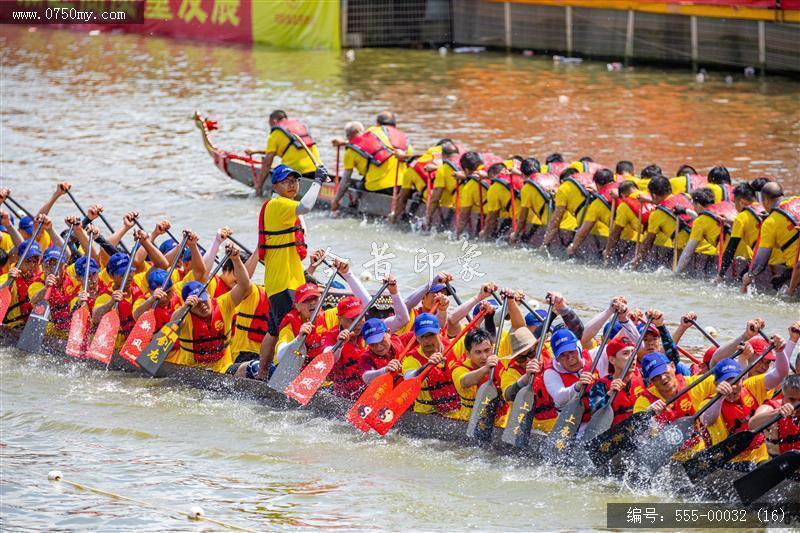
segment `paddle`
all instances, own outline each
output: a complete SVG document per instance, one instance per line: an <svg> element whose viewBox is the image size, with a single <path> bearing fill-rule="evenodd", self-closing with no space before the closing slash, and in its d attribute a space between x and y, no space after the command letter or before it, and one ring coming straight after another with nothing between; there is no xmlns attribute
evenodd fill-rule
<svg viewBox="0 0 800 533"><path fill-rule="evenodd" d="M119 301L115 301L110 311L106 312L100 321L90 346L86 355L108 365L110 363L113 353L120 326L120 319L118 309L119 305ZM137 239L129 255L129 261L124 274L119 290L124 292L132 268L134 264L134 257L141 243Z"/></svg>
<svg viewBox="0 0 800 533"><path fill-rule="evenodd" d="M12 295L11 292L11 286L14 280L10 275L7 280L0 288L0 324L4 320L9 308ZM31 237L28 241L28 244L22 254L18 259L15 266L18 270L26 258L32 245L36 240L44 223L40 222L35 228ZM20 297L18 294L18 300Z"/></svg>
<svg viewBox="0 0 800 533"><path fill-rule="evenodd" d="M83 302L77 311L73 313L70 324L68 340L65 351L69 355L73 357L83 357L88 347L88 343L90 324L91 319L88 307L88 302ZM92 259L92 251L94 239L94 230L89 234L89 240L85 256L86 261L85 268L84 277L82 285L82 292L88 292L88 287L90 266Z"/></svg>
<svg viewBox="0 0 800 533"><path fill-rule="evenodd" d="M276 355L276 359L278 364L268 382L269 387L279 392L283 392L297 375L301 372L303 364L305 360L307 351L305 344L306 335L300 334L292 341L281 346ZM318 303L309 320L310 324L315 324L318 315L336 276L339 271L334 270L327 282L321 295Z"/></svg>
<svg viewBox="0 0 800 533"><path fill-rule="evenodd" d="M373 379L351 408L346 415L346 420L354 426L364 432L370 432L371 426L365 421L369 415L385 398L394 386L394 379L396 374L392 372L386 372ZM394 358L402 362L403 358L416 343L416 337L412 334L408 341L398 355Z"/></svg>
<svg viewBox="0 0 800 533"><path fill-rule="evenodd" d="M502 441L518 448L524 448L528 445L534 417L535 396L533 388L533 381L535 377L531 375L531 383L520 389L515 396L512 408L508 416L506 426L502 435ZM537 345L534 359L540 362L542 349L554 315L552 302L548 308L546 317L542 327L542 333Z"/></svg>
<svg viewBox="0 0 800 533"><path fill-rule="evenodd" d="M557 460L564 456L580 427L585 410L583 399L588 387L582 383L577 390L577 396L570 400L561 410L554 426L548 435L545 446L542 448L545 458L551 461ZM612 328L608 327L604 334L599 347L594 356L589 372L594 372L604 351ZM615 323L619 313L615 311L612 317L611 326ZM644 332L652 321L652 317L648 319ZM643 332L640 338L645 337ZM635 359L635 354L630 357Z"/></svg>
<svg viewBox="0 0 800 533"><path fill-rule="evenodd" d="M781 413L775 413L770 419L754 430L745 429L734 433L721 442L697 453L688 460L681 464L689 478L693 481L706 476L723 467L729 460L734 458L747 449L758 435L768 427L776 423L783 417ZM800 402L792 405L795 409L800 406Z"/></svg>
<svg viewBox="0 0 800 533"><path fill-rule="evenodd" d="M459 297L456 292L455 288L451 285L449 281L445 283L446 287L453 298L457 305L461 305L462 303L461 299Z"/></svg>
<svg viewBox="0 0 800 533"><path fill-rule="evenodd" d="M141 230L147 232L143 226L141 224L138 219L139 218L134 218L133 220L135 225ZM167 230L166 228L165 232L171 239L177 242L179 242L178 241L168 228ZM237 243L231 239L234 243L238 245L238 243ZM243 247L239 247L246 251Z"/></svg>
<svg viewBox="0 0 800 533"><path fill-rule="evenodd" d="M17 208L28 216L33 217L33 214L17 201L9 195L6 200L14 204ZM19 218L21 218L18 213L14 214ZM6 204L10 209L11 207L7 202Z"/></svg>
<svg viewBox="0 0 800 533"><path fill-rule="evenodd" d="M306 405L313 397L333 368L336 362L334 355L345 343L345 339L339 339L330 350L324 350L311 361L305 367L284 390L284 394L296 400L302 405ZM354 328L360 322L386 289L389 282L385 282L359 314L352 323Z"/></svg>
<svg viewBox="0 0 800 533"><path fill-rule="evenodd" d="M683 417L664 427L660 432L637 448L632 459L632 463L653 473L668 461L671 456L679 449L683 442L692 437L696 433L695 423L708 409L724 397L718 393L707 401L705 405L692 415ZM766 356L773 347L771 343L767 350L756 358L734 378L732 384L736 383L749 373L752 368Z"/></svg>
<svg viewBox="0 0 800 533"><path fill-rule="evenodd" d="M136 363L146 371L151 377L156 375L171 351L176 341L178 341L178 333L181 327L182 322L186 319L190 311L189 307L184 305L176 319L172 320L163 326L143 351L136 357ZM200 293L206 291L209 285L219 271L231 255L227 252L223 258L212 270Z"/></svg>
<svg viewBox="0 0 800 533"><path fill-rule="evenodd" d="M156 320L155 311L158 301L154 301L149 309L142 314L136 322L119 353L125 359L129 362L138 366L136 359L142 351L150 342L155 332ZM173 273L182 257L182 253L185 247L189 237L189 233L184 233L183 239L179 245L165 280L160 287L164 291L169 284Z"/></svg>
<svg viewBox="0 0 800 533"><path fill-rule="evenodd" d="M40 350L45 332L49 323L50 309L49 299L53 287L47 287L45 293L44 297L33 309L26 323L21 336L17 344L18 349L31 353L35 353ZM60 252L53 274L57 277L60 269L66 257L66 253L73 230L73 226L70 225Z"/></svg>
<svg viewBox="0 0 800 533"><path fill-rule="evenodd" d="M696 328L706 339L716 347L719 348L719 343L702 327L694 320L689 320L690 324Z"/></svg>
<svg viewBox="0 0 800 533"><path fill-rule="evenodd" d="M496 366L490 365L486 381L477 389L466 433L468 437L475 438L482 443L491 442L497 410L502 403L502 399L492 378ZM505 296L502 301L499 323L495 337L493 355L498 356L508 304L508 296Z"/></svg>
<svg viewBox="0 0 800 533"><path fill-rule="evenodd" d="M365 420L383 437L399 420L402 416L415 402L421 391L422 384L433 367L428 361L418 372L416 376L406 379L395 388L385 402ZM482 309L473 319L452 341L443 354L445 358L464 335L478 324L487 311Z"/></svg>
<svg viewBox="0 0 800 533"><path fill-rule="evenodd" d="M619 391L613 390L608 396L607 402L604 406L593 413L591 418L584 430L582 438L583 442L588 442L611 428L614 417L613 404ZM625 379L637 359L638 352L641 347L645 334L641 334L621 374L621 379ZM652 321L651 316L646 323L643 332L648 330ZM615 320L610 323L615 324L616 316Z"/></svg>
<svg viewBox="0 0 800 533"><path fill-rule="evenodd" d="M77 201L72 193L70 189L65 189L65 191L79 211L82 213L85 218L89 218L87 213ZM99 217L104 224L111 233L114 233L115 231L102 213L99 213ZM119 244L122 248L125 253L129 253L129 251L125 245L121 240Z"/></svg>
<svg viewBox="0 0 800 533"><path fill-rule="evenodd" d="M800 470L800 450L790 450L759 466L757 468L736 480L733 485L743 504L748 505L756 501L762 496L779 484L794 472Z"/></svg>

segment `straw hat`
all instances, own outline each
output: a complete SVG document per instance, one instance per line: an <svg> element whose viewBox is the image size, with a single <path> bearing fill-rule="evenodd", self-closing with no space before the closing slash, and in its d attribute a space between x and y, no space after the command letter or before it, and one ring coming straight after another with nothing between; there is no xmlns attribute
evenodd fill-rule
<svg viewBox="0 0 800 533"><path fill-rule="evenodd" d="M535 345L536 340L532 332L526 327L515 329L509 335L509 337L512 357L516 357L530 350Z"/></svg>

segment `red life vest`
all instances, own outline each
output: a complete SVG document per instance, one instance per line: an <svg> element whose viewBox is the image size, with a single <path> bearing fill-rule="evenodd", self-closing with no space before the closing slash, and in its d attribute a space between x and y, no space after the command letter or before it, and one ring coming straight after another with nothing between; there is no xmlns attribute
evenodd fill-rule
<svg viewBox="0 0 800 533"><path fill-rule="evenodd" d="M615 201L615 197L618 197L618 194L611 195L613 191L618 191L619 183L615 182L611 182L603 186L599 190L599 194L601 198L609 209L614 201Z"/></svg>
<svg viewBox="0 0 800 533"><path fill-rule="evenodd" d="M212 311L209 317L200 317L190 312L190 319L192 323L192 339L179 338L182 349L193 354L195 362L203 364L213 363L223 358L228 342L225 327L221 312L217 303L212 301Z"/></svg>
<svg viewBox="0 0 800 533"><path fill-rule="evenodd" d="M717 222L724 222L729 225L728 220L733 220L738 214L734 203L729 201L722 201L706 207L699 214L710 216Z"/></svg>
<svg viewBox="0 0 800 533"><path fill-rule="evenodd" d="M485 170L488 170L492 166L499 163L504 163L504 159L490 152L484 152L480 154L482 163Z"/></svg>
<svg viewBox="0 0 800 533"><path fill-rule="evenodd" d="M305 343L307 354L305 364L321 353L326 346L335 344L336 340L335 335L330 343L327 337L329 332L326 325L324 313L320 313L317 317L314 329L306 338ZM293 307L284 317L278 329L279 333L287 324L290 325L295 337L299 335L300 328L304 322L301 317L297 309ZM335 334L338 335L338 330Z"/></svg>
<svg viewBox="0 0 800 533"><path fill-rule="evenodd" d="M788 219L790 225L786 228L791 230L794 227L800 224L800 196L795 196L782 201L772 210L778 212ZM781 251L784 251L792 245L800 236L800 230L795 230L792 235L785 243L781 244Z"/></svg>
<svg viewBox="0 0 800 533"><path fill-rule="evenodd" d="M561 161L563 162L554 162L547 164L547 172L551 174L556 174L554 175L559 176L565 169L569 167L569 163Z"/></svg>
<svg viewBox="0 0 800 533"><path fill-rule="evenodd" d="M683 194L673 194L658 204L656 208L668 214L673 218L677 215L674 210L677 207L681 207L687 210L692 210L693 206L689 197ZM692 218L689 213L678 215L682 228L691 228Z"/></svg>
<svg viewBox="0 0 800 533"><path fill-rule="evenodd" d="M635 402L645 389L644 383L640 373L637 369L626 384L625 388L619 391L616 396L612 405L612 410L614 415L612 426L621 423L632 415ZM614 379L613 375L609 375L599 379L605 386L609 394L611 390L611 384Z"/></svg>
<svg viewBox="0 0 800 533"><path fill-rule="evenodd" d="M302 150L303 146L294 136L300 137L305 145L309 148L315 145L315 142L309 132L305 125L298 121L289 119L283 119L273 126L270 131L278 130L282 132L287 136L294 147ZM283 157L288 148L287 144L287 148L278 156Z"/></svg>
<svg viewBox="0 0 800 533"><path fill-rule="evenodd" d="M295 219L294 226L285 229L274 231L268 231L264 229L264 223L266 210L270 200L267 200L262 206L259 216L258 237L258 249L259 259L264 260L267 249L274 249L295 246L301 260L305 259L307 252L307 247L304 238L304 230L299 216ZM282 244L269 244L269 236L289 234L287 233L294 233L294 242Z"/></svg>
<svg viewBox="0 0 800 533"><path fill-rule="evenodd" d="M43 283L43 273L39 271L28 279L21 275L14 279L14 285L16 289L17 297L17 302L8 307L6 316L3 321L4 324L21 321L25 323L31 313L33 307L30 301L28 290L30 285L38 281ZM18 309L18 315L13 320L9 320L8 312L14 309Z"/></svg>
<svg viewBox="0 0 800 533"><path fill-rule="evenodd" d="M228 286L219 275L215 276L216 281L214 294L211 296L214 298L218 298L231 291L231 287Z"/></svg>
<svg viewBox="0 0 800 533"><path fill-rule="evenodd" d="M256 288L259 294L259 300L253 315L239 311L234 318L235 328L242 331L246 331L249 339L257 343L261 343L268 331L269 300L263 288L257 286ZM240 319L249 319L249 325L244 325Z"/></svg>
<svg viewBox="0 0 800 533"><path fill-rule="evenodd" d="M583 201L576 209L576 213L578 212L586 206L588 201L593 195L588 191L594 184L592 174L586 173L578 173L567 177L562 181L574 183L584 197Z"/></svg>
<svg viewBox="0 0 800 533"><path fill-rule="evenodd" d="M156 305L154 309L153 309L155 317L155 331L160 330L164 325L170 321L172 316L176 309L182 305L181 300L178 295L173 293L170 296L167 306Z"/></svg>
<svg viewBox="0 0 800 533"><path fill-rule="evenodd" d="M688 193L705 187L708 183L707 178L701 175L695 174L688 174L690 175L678 176L685 180L685 191Z"/></svg>
<svg viewBox="0 0 800 533"><path fill-rule="evenodd" d="M391 347L387 354L380 356L374 353L367 346L361 353L359 359L359 375L362 376L365 372L380 369L386 366L392 359L396 359L405 345L399 336L395 335L390 335L390 341Z"/></svg>
<svg viewBox="0 0 800 533"><path fill-rule="evenodd" d="M68 290L72 283L65 274L60 285L52 287L49 294L48 302L50 306L50 318L55 328L59 330L68 330L70 325L70 320L71 316L70 309L71 298L68 295Z"/></svg>
<svg viewBox="0 0 800 533"><path fill-rule="evenodd" d="M432 405L438 413L443 414L447 413L460 409L461 405L460 399L453 384L451 375L452 365L445 361L445 370L435 366L429 371L426 378L423 382L421 390L429 393L431 398L430 402L418 399L417 401L424 404ZM405 357L414 357L423 366L428 360L416 351L412 351ZM448 342L445 338L440 336L443 346L443 350L447 348Z"/></svg>
<svg viewBox="0 0 800 533"><path fill-rule="evenodd" d="M346 146L352 149L367 160L369 164L380 166L393 155L394 149L406 150L408 145L408 140L405 134L393 126L385 125L381 127L389 141L389 146L373 131L368 130L353 138Z"/></svg>
<svg viewBox="0 0 800 533"><path fill-rule="evenodd" d="M543 372L539 372L534 376L533 385L533 390L535 399L534 410L534 419L543 420L550 420L558 417L558 411L552 398L546 388L543 377Z"/></svg>
<svg viewBox="0 0 800 533"><path fill-rule="evenodd" d="M621 201L628 205L637 218L641 218L643 226L648 223L650 214L657 208L652 202L643 202L635 198L629 196L621 199Z"/></svg>
<svg viewBox="0 0 800 533"><path fill-rule="evenodd" d="M341 355L331 371L329 377L333 382L333 392L337 396L353 399L356 399L364 386L360 364L362 354L366 345L360 335L355 343L349 342L344 343L341 350ZM326 344L331 345L335 344L338 335L338 331L328 333Z"/></svg>
<svg viewBox="0 0 800 533"><path fill-rule="evenodd" d="M553 371L560 377L564 387L572 387L579 381L579 376L574 373L570 373L564 374L552 368ZM591 412L588 394L584 394L582 400L584 411L581 422L586 422L590 420L591 416ZM584 365L584 371L588 369Z"/></svg>
<svg viewBox="0 0 800 533"><path fill-rule="evenodd" d="M740 397L737 401L732 403L723 398L720 412L720 416L728 431L729 435L748 429L748 422L759 406L755 398L746 387L742 387ZM742 453L753 450L765 442L763 434L759 433Z"/></svg>

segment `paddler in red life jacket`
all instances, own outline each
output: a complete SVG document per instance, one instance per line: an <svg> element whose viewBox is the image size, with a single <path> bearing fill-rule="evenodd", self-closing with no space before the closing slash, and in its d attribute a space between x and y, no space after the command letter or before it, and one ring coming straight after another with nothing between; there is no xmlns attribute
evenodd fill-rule
<svg viewBox="0 0 800 533"><path fill-rule="evenodd" d="M264 157L261 161L261 169L259 174L254 180L254 187L257 195L263 195L263 186L270 174L275 157L280 158L280 163L296 170L304 177L311 179L315 177L315 164L295 136L299 137L318 161L320 160L317 146L308 129L304 124L296 120L289 119L285 111L281 110L274 110L270 115L268 120L270 131ZM249 156L260 152L248 150Z"/></svg>
<svg viewBox="0 0 800 533"><path fill-rule="evenodd" d="M278 333L278 328L284 317L293 307L293 294L295 289L306 282L302 261L306 256L305 231L302 215L310 212L315 205L322 183L326 181L328 176L327 171L323 166L317 168L315 180L300 201L295 200L299 190L299 172L285 165L280 165L272 172L273 196L262 205L258 221L259 234L258 245L258 257L263 261L265 274L264 281L264 289L269 299L269 331L262 344L260 352L263 361L271 361Z"/></svg>
<svg viewBox="0 0 800 533"><path fill-rule="evenodd" d="M442 147L442 164L436 169L433 180L433 188L427 210L425 228L430 229L437 211L439 212L439 226L444 227L451 227L451 222L454 215L456 194L458 183L466 177L460 165L461 152L455 143L444 143Z"/></svg>
<svg viewBox="0 0 800 533"><path fill-rule="evenodd" d="M641 242L644 238L650 214L655 207L648 195L640 191L632 180L627 180L620 183L617 190L618 197L613 225L610 231L603 254L604 261L606 265L613 258L619 261L635 248L636 241Z"/></svg>
<svg viewBox="0 0 800 533"><path fill-rule="evenodd" d="M573 257L589 233L601 237L609 238L609 228L611 220L612 205L617 202L618 195L613 173L608 169L597 170L594 174L593 179L597 192L593 194L591 199L582 214L582 220L571 243L567 249L568 256Z"/></svg>
<svg viewBox="0 0 800 533"><path fill-rule="evenodd" d="M377 115L377 124L362 132L357 132L352 123L346 132L348 139L346 143L339 139L334 139L334 146L346 144L344 159L344 173L331 208L332 212L337 210L352 178L353 169L357 169L362 178L359 188L382 194L391 194L395 185L399 185L405 166L406 159L414 154L406 135L396 127L396 115L389 111L383 111Z"/></svg>
<svg viewBox="0 0 800 533"><path fill-rule="evenodd" d="M133 313L134 320L138 320L141 315L152 307L153 303L157 302L154 310L156 321L153 331L157 331L168 322L173 314L181 305L181 296L174 291L172 279L168 281L165 288L161 288L164 283L167 279L167 271L159 268L151 268L147 274L146 278L149 291L149 295L140 294L133 306Z"/></svg>
<svg viewBox="0 0 800 533"><path fill-rule="evenodd" d="M516 219L520 204L519 196L522 185L521 171L515 166L509 169L505 162L499 162L491 165L487 170L487 177L491 183L486 191L485 222L484 227L479 234L479 238L487 239L492 237L497 232L510 231L512 219ZM514 159L514 165L520 164ZM498 224L500 220L504 220L502 224Z"/></svg>
<svg viewBox="0 0 800 533"><path fill-rule="evenodd" d="M107 286L99 277L100 267L94 258L88 257L85 255L77 259L74 265L74 271L79 281L72 287L75 294L70 303L73 313L81 304L86 303L90 312L93 310L96 298L109 290ZM88 284L87 290L83 292L82 281L87 268L89 269Z"/></svg>
<svg viewBox="0 0 800 533"><path fill-rule="evenodd" d="M233 331L233 322L237 307L250 291L251 282L237 247L227 244L226 250L234 264L237 282L231 291L218 298L210 298L208 292L203 289L203 283L196 281L190 281L183 286L182 293L184 304L173 313L171 320L175 320L184 308L191 310L179 329L178 349L169 355L167 361L183 365L203 368L224 374L233 362L230 343Z"/></svg>
<svg viewBox="0 0 800 533"><path fill-rule="evenodd" d="M623 377L622 373L630 357L636 357L633 352L634 346L628 337L619 337L609 340L606 346L606 353L609 364L610 373L599 379L597 383L590 391L590 402L594 411L603 407L607 404L608 396L612 391L618 391L613 403L612 408L614 415L612 425L618 424L631 416L636 400L643 392L645 385L637 364L633 364L627 374Z"/></svg>
<svg viewBox="0 0 800 533"><path fill-rule="evenodd" d="M742 279L742 290L745 291L753 279L762 273L770 262L770 258L773 252L779 254L781 262L786 268L782 275L777 276L771 280L772 287L778 290L790 280L797 256L800 243L800 230L796 228L800 223L800 196L784 197L783 190L777 182L767 182L761 190L762 203L765 209L769 214L761 224L757 248L750 270Z"/></svg>
<svg viewBox="0 0 800 533"><path fill-rule="evenodd" d="M435 173L442 163L443 157L443 148L445 144L455 145L451 139L441 139L433 146L429 148L422 154L408 159L406 168L402 175L401 186L397 199L396 212L390 215L389 219L390 223L396 223L405 213L408 200L416 193L416 198L412 206L417 206L426 201L431 192ZM418 209L413 207L409 215L413 217Z"/></svg>
<svg viewBox="0 0 800 533"><path fill-rule="evenodd" d="M409 321L404 323L402 327L392 330L399 333L405 333L412 330L414 318L422 313L431 313L438 301L436 315L442 328L446 328L451 323L456 323L468 313L472 306L464 305L464 313L454 320L448 311L450 304L447 284L454 279L451 273L444 271L434 276L430 283L425 283L412 292L404 301L404 306L408 309ZM460 331L460 327L456 324L456 328Z"/></svg>
<svg viewBox="0 0 800 533"><path fill-rule="evenodd" d="M133 315L133 303L142 293L133 283L132 275L128 277L124 288L122 284L125 272L130 262L130 255L119 252L110 257L106 266L106 270L112 281L107 290L97 296L92 314L93 324L99 324L106 313L110 311L115 302L119 302L118 309L120 321L119 335L116 343L123 342L134 326L135 322Z"/></svg>
<svg viewBox="0 0 800 533"><path fill-rule="evenodd" d="M794 405L800 405L800 373L786 376L781 385L781 398L767 401L757 409L748 422L748 429L753 430L766 423L778 413L783 417L777 423L764 431L767 441L767 447L774 449L773 455L781 454L793 450L800 451L800 407L794 409Z"/></svg>
<svg viewBox="0 0 800 533"><path fill-rule="evenodd" d="M358 372L365 384L369 384L373 380L383 374L390 372L399 373L403 367L398 357L404 347L399 336L390 334L384 322L377 318L368 319L362 328L361 334L366 346L359 357Z"/></svg>
<svg viewBox="0 0 800 533"><path fill-rule="evenodd" d="M748 420L755 414L756 410L771 397L769 391L779 386L789 372L789 360L784 352L785 344L779 336L774 336L773 340L778 355L774 366L766 373L751 377L732 383L733 379L741 373L742 369L740 363L732 359L723 359L714 366L716 392L724 398L710 407L700 418L711 436L712 445L723 441L731 434L747 429ZM739 468L751 469L754 465L769 458L763 436L759 434L749 447L731 460Z"/></svg>
<svg viewBox="0 0 800 533"><path fill-rule="evenodd" d="M758 238L760 225L767 214L762 205L757 200L755 190L749 182L741 182L733 190L733 199L735 207L738 213L732 224L731 233L726 243L721 268L715 281L721 283L736 256L751 261ZM740 277L745 272L739 272Z"/></svg>
<svg viewBox="0 0 800 533"><path fill-rule="evenodd" d="M27 255L20 265L11 267L8 273L0 278L0 286L10 282L11 299L6 315L3 320L3 325L9 328L20 328L25 325L33 307L29 297L29 287L34 283L42 280L42 273L41 266L42 252L38 243L28 238L17 247L17 257L21 257L27 249Z"/></svg>
<svg viewBox="0 0 800 533"><path fill-rule="evenodd" d="M709 188L702 188L691 192L693 208L692 213L694 220L689 238L680 256L677 267L679 273L685 270L695 253L706 260L710 257L717 258L720 233L720 222L717 217L722 217L723 224L730 226L734 220L725 218L723 214L712 215L706 212L707 208L715 204L713 191ZM716 267L716 260L713 266Z"/></svg>
<svg viewBox="0 0 800 533"><path fill-rule="evenodd" d="M689 235L691 216L686 210L691 204L687 196L673 195L670 181L665 177L659 175L651 179L648 185L648 190L654 203L658 206L650 215L647 226L647 233L638 254L633 260L632 267L637 268L643 263L654 244L666 248L672 248L675 235L676 216L680 221L681 228L678 234L678 250L682 249L685 245Z"/></svg>

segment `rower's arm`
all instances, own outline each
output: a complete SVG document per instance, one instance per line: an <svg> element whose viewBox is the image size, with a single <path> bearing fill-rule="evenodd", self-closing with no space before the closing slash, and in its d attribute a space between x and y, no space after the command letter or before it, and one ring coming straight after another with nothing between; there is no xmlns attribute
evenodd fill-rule
<svg viewBox="0 0 800 533"><path fill-rule="evenodd" d="M191 252L190 264L192 271L196 280L201 282L206 281L206 277L208 273L205 269L203 262L202 252L200 250L196 241L190 239L190 240L187 244Z"/></svg>
<svg viewBox="0 0 800 533"><path fill-rule="evenodd" d="M151 291L151 294L137 306L134 306L132 310L132 315L134 320L138 320L145 312L151 308L155 299Z"/></svg>
<svg viewBox="0 0 800 533"><path fill-rule="evenodd" d="M528 214L529 208L525 206L520 206L519 211L517 218L517 225L516 238L518 239L525 235L527 231L528 221Z"/></svg>
<svg viewBox="0 0 800 533"><path fill-rule="evenodd" d="M760 247L757 251L751 268L749 274L750 277L753 278L759 275L766 269L772 250L771 248L766 248Z"/></svg>
<svg viewBox="0 0 800 533"><path fill-rule="evenodd" d="M374 379L382 375L390 372L388 366L384 366L383 368L370 370L365 371L362 375L362 379L366 385L367 384L371 383Z"/></svg>
<svg viewBox="0 0 800 533"><path fill-rule="evenodd" d="M486 215L484 227L481 233L482 238L489 239L494 232L496 227L499 216L499 211L491 211Z"/></svg>
<svg viewBox="0 0 800 533"><path fill-rule="evenodd" d="M413 292L405 299L405 304L408 309L412 309L418 305L431 286L431 283L425 283L419 287ZM433 283L438 283L438 274Z"/></svg>
<svg viewBox="0 0 800 533"><path fill-rule="evenodd" d="M235 276L236 282L235 286L231 290L231 297L234 307L238 306L250 293L252 287L252 283L249 275L239 254L234 254L231 258L233 265L233 272Z"/></svg>
<svg viewBox="0 0 800 533"><path fill-rule="evenodd" d="M350 288L354 296L355 296L361 301L363 305L367 305L371 301L371 296L358 277L354 276L351 270L348 269L346 273L342 275L342 276Z"/></svg>
<svg viewBox="0 0 800 533"><path fill-rule="evenodd" d="M698 245L698 241L695 239L689 239L689 240L680 255L679 261L678 261L676 273L680 273L684 271L692 257Z"/></svg>
<svg viewBox="0 0 800 533"><path fill-rule="evenodd" d="M706 427L710 427L716 422L719 417L721 413L721 409L722 403L726 400L721 399L717 401L701 415L701 419L703 423Z"/></svg>
<svg viewBox="0 0 800 533"><path fill-rule="evenodd" d="M166 270L170 267L170 263L162 253L159 248L155 246L149 238L144 238L139 241L141 246L137 251L134 263L139 271L145 266L144 262L148 255L153 266Z"/></svg>
<svg viewBox="0 0 800 533"><path fill-rule="evenodd" d="M580 318L570 307L566 307L559 310L558 313L561 317L566 327L580 339L584 337L584 327Z"/></svg>
<svg viewBox="0 0 800 533"><path fill-rule="evenodd" d="M111 297L105 304L101 305L95 305L92 314L92 320L94 324L99 324L105 314L110 311L115 302Z"/></svg>
<svg viewBox="0 0 800 533"><path fill-rule="evenodd" d="M787 353L788 345L779 351L774 349L776 357L775 362L765 374L764 377L764 385L767 390L771 390L779 387L785 378L789 373L789 354Z"/></svg>
<svg viewBox="0 0 800 533"><path fill-rule="evenodd" d="M461 322L475 306L479 304L481 300L479 291L479 293L456 307L449 313L448 322L448 326L451 327L456 326L460 332Z"/></svg>
<svg viewBox="0 0 800 533"><path fill-rule="evenodd" d="M472 208L469 206L464 207L462 206L455 206L458 211L458 224L456 230L457 236L461 234L470 222L472 214Z"/></svg>
<svg viewBox="0 0 800 533"><path fill-rule="evenodd" d="M776 414L778 410L767 404L763 404L757 408L755 412L748 422L748 428L751 432L766 423Z"/></svg>
<svg viewBox="0 0 800 533"><path fill-rule="evenodd" d="M170 318L170 321L177 321L180 317L181 315L188 307L186 303L184 303L184 304L176 309L173 313Z"/></svg>
<svg viewBox="0 0 800 533"><path fill-rule="evenodd" d="M249 276L251 279L259 262L258 254L253 252L245 263L245 267L247 270Z"/></svg>
<svg viewBox="0 0 800 533"><path fill-rule="evenodd" d="M735 253L741 240L741 237L730 237L728 241L723 255L721 269L719 273L719 277L723 277L730 267L733 262L735 257Z"/></svg>
<svg viewBox="0 0 800 533"><path fill-rule="evenodd" d="M620 237L623 230L623 227L614 224L610 230L605 249L603 254L605 258L609 258L615 249Z"/></svg>
<svg viewBox="0 0 800 533"><path fill-rule="evenodd" d="M524 373L517 381L510 385L504 390L503 395L504 399L509 402L513 402L518 392L524 387L529 385L531 381L531 375Z"/></svg>
<svg viewBox="0 0 800 533"><path fill-rule="evenodd" d="M223 239L219 233L217 233L211 245L205 253L202 258L204 272L210 272L213 268L214 262L217 256L220 247L224 239Z"/></svg>
<svg viewBox="0 0 800 533"><path fill-rule="evenodd" d="M275 152L267 152L264 157L261 161L261 169L259 173L258 177L254 182L254 187L259 196L261 194L263 190L263 186L271 170L272 164L275 156Z"/></svg>
<svg viewBox="0 0 800 533"><path fill-rule="evenodd" d="M647 232L638 254L634 259L634 268L636 268L642 263L654 244L656 236L654 233Z"/></svg>
<svg viewBox="0 0 800 533"><path fill-rule="evenodd" d="M18 247L24 240L16 227L12 224L7 224L6 229L10 236L14 245L14 247Z"/></svg>
<svg viewBox="0 0 800 533"><path fill-rule="evenodd" d="M569 401L578 396L577 390L575 386L571 386L565 387L562 380L555 370L551 369L547 369L543 375L545 386L548 392L553 400L557 410L566 405Z"/></svg>
<svg viewBox="0 0 800 533"><path fill-rule="evenodd" d="M557 232L564 214L566 211L566 206L556 206L555 210L548 226L547 231L544 238L542 246L548 246L555 236Z"/></svg>
<svg viewBox="0 0 800 533"><path fill-rule="evenodd" d="M664 353L676 367L678 369L680 362L680 355L676 345L667 327L663 325L657 327L664 351Z"/></svg>
<svg viewBox="0 0 800 533"><path fill-rule="evenodd" d="M317 200L321 185L318 181L314 181L309 188L296 207L296 215L302 215L311 212Z"/></svg>
<svg viewBox="0 0 800 533"><path fill-rule="evenodd" d="M571 255L575 253L595 225L595 221L585 220L581 225L574 237L572 242L569 246L567 250L568 254Z"/></svg>
<svg viewBox="0 0 800 533"><path fill-rule="evenodd" d="M55 246L59 248L63 246L64 242L59 234L52 225L48 228L47 232L50 237L51 241L51 246Z"/></svg>
<svg viewBox="0 0 800 533"><path fill-rule="evenodd" d="M404 327L409 322L410 318L409 313L402 296L399 291L395 294L391 295L393 305L394 315L385 319L384 322L389 332L393 333Z"/></svg>
<svg viewBox="0 0 800 533"><path fill-rule="evenodd" d="M337 206L340 204L341 200L348 189L350 183L353 170L349 169L350 170L345 170L340 181L339 186L334 199L334 205Z"/></svg>
<svg viewBox="0 0 800 533"><path fill-rule="evenodd" d="M744 335L742 334L725 344L716 349L708 366L712 368L721 360L729 357L738 349L739 345L747 341Z"/></svg>
<svg viewBox="0 0 800 533"><path fill-rule="evenodd" d="M57 201L65 192L70 186L68 183L59 183L51 196L40 208L37 213L38 216L42 214L47 215Z"/></svg>
<svg viewBox="0 0 800 533"><path fill-rule="evenodd" d="M511 331L514 331L526 327L525 319L518 303L515 298L509 297L507 300L507 311L510 319Z"/></svg>
<svg viewBox="0 0 800 533"><path fill-rule="evenodd" d="M489 372L490 367L485 365L477 369L471 371L463 375L460 380L460 384L462 388L466 388L473 387L479 385L482 380Z"/></svg>
<svg viewBox="0 0 800 533"><path fill-rule="evenodd" d="M582 337L581 338L581 344L584 346L588 346L603 326L611 317L613 313L613 307L609 307L592 318L585 324Z"/></svg>
<svg viewBox="0 0 800 533"><path fill-rule="evenodd" d="M432 222L433 215L440 204L441 197L443 193L443 188L439 187L437 188L433 188L430 198L429 206L427 206L426 219L426 223L429 227Z"/></svg>

